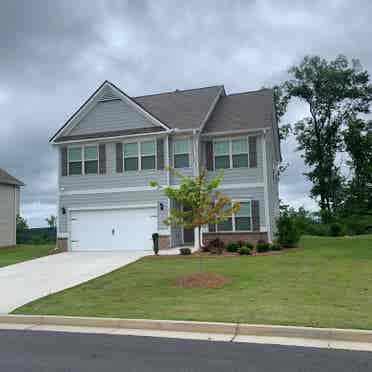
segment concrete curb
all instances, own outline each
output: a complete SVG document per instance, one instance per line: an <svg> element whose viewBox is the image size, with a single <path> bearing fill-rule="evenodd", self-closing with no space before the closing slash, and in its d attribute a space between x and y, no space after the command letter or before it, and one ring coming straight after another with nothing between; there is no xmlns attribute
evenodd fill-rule
<svg viewBox="0 0 372 372"><path fill-rule="evenodd" d="M335 341L359 343L372 343L372 331L347 329L319 328L284 326L226 323L197 322L191 321L180 321L133 319L107 318L79 317L53 316L12 315L0 315L0 324L18 324L34 326L41 326L91 327L98 328L123 329L160 331L195 333L199 333L227 335L231 335L232 339L238 336L272 337L275 338L293 338L308 340L321 340L329 342Z"/></svg>

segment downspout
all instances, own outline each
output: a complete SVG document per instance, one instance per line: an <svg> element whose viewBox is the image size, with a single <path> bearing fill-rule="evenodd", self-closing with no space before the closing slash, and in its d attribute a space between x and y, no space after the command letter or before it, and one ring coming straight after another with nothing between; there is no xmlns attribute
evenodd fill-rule
<svg viewBox="0 0 372 372"><path fill-rule="evenodd" d="M193 157L193 174L196 178L199 174L199 143L200 131L196 129L195 128L192 132ZM202 244L202 236L201 227L198 227L194 229L194 247L198 250L199 250Z"/></svg>
<svg viewBox="0 0 372 372"><path fill-rule="evenodd" d="M264 189L264 197L265 217L267 230L268 238L269 242L272 242L271 230L271 226L269 208L268 182L267 163L266 135L267 131L268 130L264 129L263 134L263 167Z"/></svg>

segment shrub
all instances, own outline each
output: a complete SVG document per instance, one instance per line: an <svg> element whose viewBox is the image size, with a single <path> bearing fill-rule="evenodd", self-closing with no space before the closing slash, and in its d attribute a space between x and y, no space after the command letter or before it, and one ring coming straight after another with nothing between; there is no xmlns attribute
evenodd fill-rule
<svg viewBox="0 0 372 372"><path fill-rule="evenodd" d="M191 255L191 249L186 247L182 248L180 248L180 254L183 255Z"/></svg>
<svg viewBox="0 0 372 372"><path fill-rule="evenodd" d="M241 246L237 243L229 243L226 248L228 252L234 253L238 251Z"/></svg>
<svg viewBox="0 0 372 372"><path fill-rule="evenodd" d="M239 248L238 253L241 255L250 255L251 253L251 249L247 246L243 246Z"/></svg>
<svg viewBox="0 0 372 372"><path fill-rule="evenodd" d="M209 252L213 254L222 254L225 248L225 244L224 243L221 239L217 238L208 243L208 245L202 250Z"/></svg>
<svg viewBox="0 0 372 372"><path fill-rule="evenodd" d="M267 242L260 240L257 243L256 248L257 252L261 253L264 252L268 252L270 249L270 244Z"/></svg>
<svg viewBox="0 0 372 372"><path fill-rule="evenodd" d="M342 234L343 227L342 226L340 223L331 223L329 227L329 235L335 237L341 236Z"/></svg>
<svg viewBox="0 0 372 372"><path fill-rule="evenodd" d="M301 236L301 233L297 226L295 222L286 211L285 213L284 211L277 221L277 225L278 231L277 235L278 237L278 242L284 247L292 248L293 247L297 247Z"/></svg>
<svg viewBox="0 0 372 372"><path fill-rule="evenodd" d="M239 248L245 246L246 246L247 243L245 242L246 241L240 240L235 244L237 244Z"/></svg>
<svg viewBox="0 0 372 372"><path fill-rule="evenodd" d="M276 242L277 243L272 243L270 247L271 250L274 251L278 251L282 250L282 248L280 244Z"/></svg>

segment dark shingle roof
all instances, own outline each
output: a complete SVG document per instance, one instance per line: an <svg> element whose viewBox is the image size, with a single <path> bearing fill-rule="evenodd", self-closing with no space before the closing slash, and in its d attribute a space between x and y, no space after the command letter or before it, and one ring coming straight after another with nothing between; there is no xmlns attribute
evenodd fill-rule
<svg viewBox="0 0 372 372"><path fill-rule="evenodd" d="M264 89L256 91L233 94L227 96L221 97L205 127L204 132L219 132L233 130L257 129L267 127L271 127L275 124L274 115L273 97L272 90L268 89Z"/></svg>
<svg viewBox="0 0 372 372"><path fill-rule="evenodd" d="M165 124L172 128L185 129L198 129L201 125L216 98L220 93L224 86L213 86L211 87L178 91L144 96L138 97L134 97L134 100L139 103L142 107L155 116Z"/></svg>
<svg viewBox="0 0 372 372"><path fill-rule="evenodd" d="M20 186L24 186L24 184L20 181L6 172L6 171L0 168L0 184L4 184Z"/></svg>

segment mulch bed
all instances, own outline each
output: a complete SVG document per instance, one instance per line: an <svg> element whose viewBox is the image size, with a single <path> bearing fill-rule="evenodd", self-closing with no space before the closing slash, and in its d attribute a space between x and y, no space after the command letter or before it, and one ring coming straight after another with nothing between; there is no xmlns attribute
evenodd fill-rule
<svg viewBox="0 0 372 372"><path fill-rule="evenodd" d="M211 273L196 273L177 278L174 282L174 286L182 288L220 288L229 283L231 283L231 279L217 274Z"/></svg>
<svg viewBox="0 0 372 372"><path fill-rule="evenodd" d="M204 258L220 258L237 257L241 256L237 253L233 253L225 251L221 255L216 254L212 254L209 252L202 252L198 251L193 253L190 255L182 255L178 254L168 255L162 255L160 250L160 255L152 255L146 256L146 258L153 259L181 258L184 259L197 259L201 257ZM277 255L301 251L304 250L301 248L289 248L287 249L283 249L279 251L272 251L260 253L253 251L250 256L266 256Z"/></svg>

